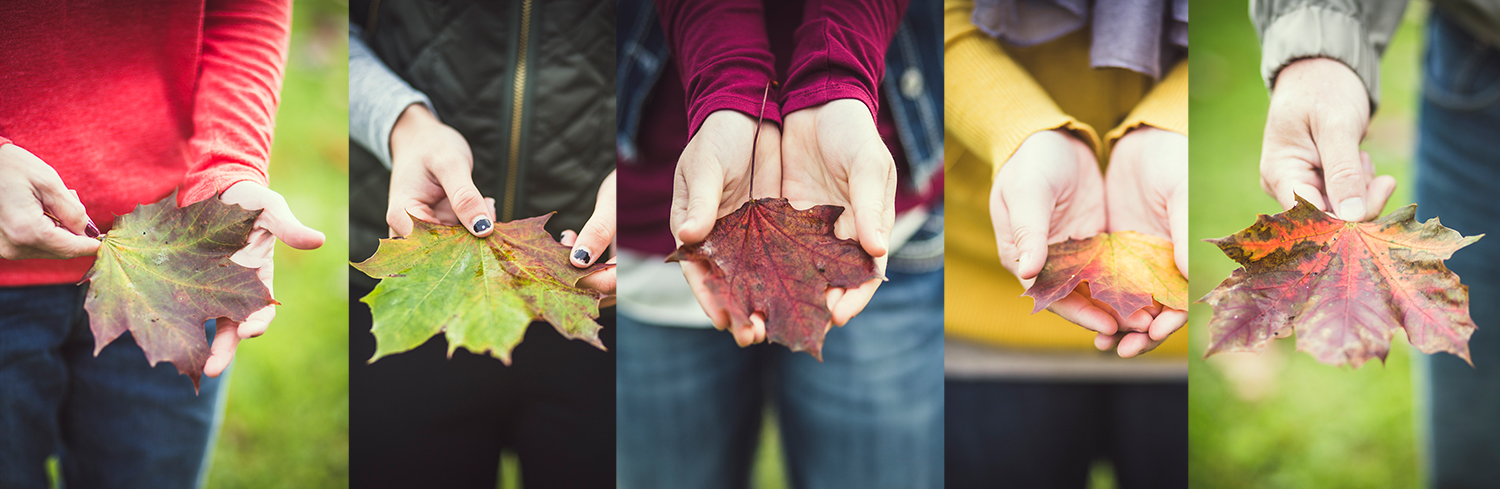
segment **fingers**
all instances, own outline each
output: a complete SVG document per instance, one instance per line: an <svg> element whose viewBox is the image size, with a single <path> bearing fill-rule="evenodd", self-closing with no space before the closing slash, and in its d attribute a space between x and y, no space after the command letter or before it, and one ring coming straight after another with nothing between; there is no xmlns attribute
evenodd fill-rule
<svg viewBox="0 0 1500 489"><path fill-rule="evenodd" d="M766 336L764 320L759 313L750 315L750 323L735 325L729 328L735 340L736 344L742 348L765 341Z"/></svg>
<svg viewBox="0 0 1500 489"><path fill-rule="evenodd" d="M836 304L831 308L833 319L833 323L839 326L843 326L866 307L883 281L878 278L864 282L856 288L848 289L838 298Z"/></svg>
<svg viewBox="0 0 1500 489"><path fill-rule="evenodd" d="M1370 220L1378 218L1381 214L1389 199L1392 195L1397 185L1395 178L1389 175L1380 175L1371 180L1366 194L1369 198L1365 213L1364 220Z"/></svg>
<svg viewBox="0 0 1500 489"><path fill-rule="evenodd" d="M1119 340L1116 350L1117 354L1122 358L1132 358L1150 351L1159 346L1161 342L1152 340L1146 333L1132 332L1124 335Z"/></svg>
<svg viewBox="0 0 1500 489"><path fill-rule="evenodd" d="M590 266L613 242L616 226L615 172L611 172L601 185L599 191L595 209L593 214L582 228L572 246L570 255L571 263L576 267L582 268Z"/></svg>
<svg viewBox="0 0 1500 489"><path fill-rule="evenodd" d="M1006 265L1013 269L1020 279L1032 279L1038 275L1046 262L1047 254L1047 243L1050 232L1051 219L1055 208L1055 196L1050 186L1042 184L1032 184L1010 185L1006 183L997 183L1008 186L1000 197L1003 199L1009 226L1009 241L1013 243L1018 255L1014 257L1001 257L1012 261ZM996 230L997 234L1005 233L997 226Z"/></svg>
<svg viewBox="0 0 1500 489"><path fill-rule="evenodd" d="M1076 290L1049 306L1048 310L1068 321L1087 329L1103 335L1114 335L1119 327L1113 315L1097 306L1083 294Z"/></svg>
<svg viewBox="0 0 1500 489"><path fill-rule="evenodd" d="M60 178L54 175L36 183L34 188L44 208L54 217L60 221L64 228L76 235L84 235L89 220L84 207L75 192L66 188Z"/></svg>
<svg viewBox="0 0 1500 489"><path fill-rule="evenodd" d="M1188 318L1188 312L1169 308L1164 308L1161 313L1157 315L1150 325L1148 332L1151 340L1158 342L1166 340L1171 335L1187 324Z"/></svg>
<svg viewBox="0 0 1500 489"><path fill-rule="evenodd" d="M485 237L492 233L496 216L492 215L489 204L475 186L472 180L471 169L464 165L450 165L436 166L430 169L438 179L452 208L462 224L478 237Z"/></svg>
<svg viewBox="0 0 1500 489"><path fill-rule="evenodd" d="M1315 113L1311 129L1322 166L1327 197L1337 217L1347 221L1364 221L1367 209L1367 199L1366 192L1373 175L1366 167L1366 163L1358 147L1364 133L1363 124L1356 118L1329 114L1319 118Z"/></svg>
<svg viewBox="0 0 1500 489"><path fill-rule="evenodd" d="M263 308L251 314L245 321L241 322L236 330L239 338L244 339L259 337L265 333L276 314L276 306L272 305Z"/></svg>
<svg viewBox="0 0 1500 489"><path fill-rule="evenodd" d="M76 235L62 228L56 227L49 222L39 224L39 230L33 234L32 240L18 241L17 244L30 247L34 250L30 257L39 257L65 259L86 256L97 255L101 242L97 239Z"/></svg>
<svg viewBox="0 0 1500 489"><path fill-rule="evenodd" d="M689 261L679 262L682 267L684 275L695 298L716 328L722 330L730 326L730 315L727 309L718 304L705 283L708 272L703 265Z"/></svg>
<svg viewBox="0 0 1500 489"><path fill-rule="evenodd" d="M204 375L211 377L217 377L225 371L233 359L238 345L241 339L237 333L238 323L220 317L216 324L216 332L210 347L210 355L206 361L204 368Z"/></svg>

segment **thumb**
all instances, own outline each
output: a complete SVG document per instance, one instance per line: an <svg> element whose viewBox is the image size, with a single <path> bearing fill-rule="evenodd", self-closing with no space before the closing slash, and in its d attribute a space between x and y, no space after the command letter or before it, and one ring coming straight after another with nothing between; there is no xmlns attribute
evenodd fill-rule
<svg viewBox="0 0 1500 489"><path fill-rule="evenodd" d="M1355 121L1344 122L1323 120L1316 124L1313 133L1323 171L1325 188L1329 203L1338 218L1348 221L1363 221L1366 214L1366 191L1372 176L1363 163L1358 146L1364 129Z"/></svg>
<svg viewBox="0 0 1500 489"><path fill-rule="evenodd" d="M1189 202L1187 183L1179 184L1179 190L1172 195L1167 202L1168 224L1169 233L1173 247L1175 263L1181 275L1186 278L1189 272L1189 257L1187 241L1189 222Z"/></svg>
<svg viewBox="0 0 1500 489"><path fill-rule="evenodd" d="M492 232L495 216L491 214L488 203L474 185L468 168L451 165L434 169L434 172L445 192L452 208L459 219L475 236L484 237Z"/></svg>
<svg viewBox="0 0 1500 489"><path fill-rule="evenodd" d="M1051 219L1055 206L1055 198L1049 185L1039 183L1007 185L1000 193L999 198L1003 199L1007 214L1009 229L1003 229L996 227L997 239L1010 239L1014 244L1018 255L1013 258L1014 263L1008 264L1022 281L1034 278L1041 272L1047 258Z"/></svg>
<svg viewBox="0 0 1500 489"><path fill-rule="evenodd" d="M897 180L894 162L883 142L876 138L873 143L868 143L864 151L859 152L857 157L864 161L856 161L849 180L850 198L856 230L856 236L867 253L875 257L885 256L889 251L889 238L894 222L894 202Z"/></svg>
<svg viewBox="0 0 1500 489"><path fill-rule="evenodd" d="M323 233L305 225L293 214L285 200L278 195L272 204L266 207L264 212L269 216L265 226L268 231L290 247L301 250L312 250L322 246L326 238Z"/></svg>
<svg viewBox="0 0 1500 489"><path fill-rule="evenodd" d="M685 194L685 212L681 222L676 227L677 239L686 245L703 241L711 231L717 218L717 213L722 195L724 177L721 165L707 162L694 163L690 162L680 162L677 183L682 187L682 191L674 191L674 198Z"/></svg>
<svg viewBox="0 0 1500 489"><path fill-rule="evenodd" d="M571 256L573 265L581 268L591 265L612 243L616 228L615 172L611 172L601 185L594 213L581 229L573 245Z"/></svg>

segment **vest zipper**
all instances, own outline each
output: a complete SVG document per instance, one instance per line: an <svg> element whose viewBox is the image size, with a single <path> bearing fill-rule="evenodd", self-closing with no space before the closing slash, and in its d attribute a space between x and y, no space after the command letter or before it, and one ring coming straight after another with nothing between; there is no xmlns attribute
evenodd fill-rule
<svg viewBox="0 0 1500 489"><path fill-rule="evenodd" d="M513 220L517 197L516 182L519 174L521 134L525 89L527 79L529 39L531 19L532 0L522 0L517 62L513 83L513 96L510 126L509 155L507 161L504 198L500 220L504 222Z"/></svg>

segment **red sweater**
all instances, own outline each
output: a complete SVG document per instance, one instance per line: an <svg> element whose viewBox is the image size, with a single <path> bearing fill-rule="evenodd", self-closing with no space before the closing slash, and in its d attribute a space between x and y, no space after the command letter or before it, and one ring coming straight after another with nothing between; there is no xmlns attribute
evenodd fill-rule
<svg viewBox="0 0 1500 489"><path fill-rule="evenodd" d="M158 201L180 187L179 205L210 198L241 180L267 184L267 166L289 37L291 9L290 0L162 0L150 1L84 0L5 2L0 9L7 26L0 35L0 144L13 143L35 154L54 168L68 187L77 191L92 220L104 231L138 204ZM92 256L68 260L0 260L0 286L76 283L92 264Z"/></svg>
<svg viewBox="0 0 1500 489"><path fill-rule="evenodd" d="M910 176L890 109L880 107L879 83L884 70L885 52L906 9L906 1L824 0L658 0L657 7L674 61L659 78L644 108L643 123L637 138L638 155L636 161L620 161L619 186L633 191L619 194L618 243L623 248L664 255L676 248L668 226L673 176L677 160L692 134L712 111L734 109L755 118L759 109L767 80L777 79L783 86L771 92L764 118L780 123L781 115L846 97L860 100L868 106L897 165L899 181ZM920 196L901 185L896 200L898 213L942 198L941 187Z"/></svg>

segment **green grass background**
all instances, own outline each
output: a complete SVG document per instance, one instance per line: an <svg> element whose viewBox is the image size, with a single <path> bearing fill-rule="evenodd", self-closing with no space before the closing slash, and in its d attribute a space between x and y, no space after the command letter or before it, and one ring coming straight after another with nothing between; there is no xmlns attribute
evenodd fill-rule
<svg viewBox="0 0 1500 489"><path fill-rule="evenodd" d="M1387 363L1371 362L1359 369L1326 366L1295 350L1293 339L1278 340L1264 354L1221 354L1203 361L1211 309L1203 303L1191 307L1192 360L1190 366L1190 485L1196 488L1397 488L1420 486L1417 404L1411 371L1412 354L1403 335L1397 334ZM1283 209L1259 188L1259 155L1269 97L1260 78L1258 42L1244 1L1193 2L1190 45L1195 74L1191 84L1190 254L1191 295L1197 300L1227 277L1237 265L1204 239L1225 236L1253 224L1257 213L1277 213ZM1396 176L1399 186L1384 212L1411 203L1412 166L1424 23L1429 5L1415 1L1384 57L1381 74L1382 104L1372 121L1363 149L1370 152L1378 173Z"/></svg>
<svg viewBox="0 0 1500 489"><path fill-rule="evenodd" d="M347 5L334 1L298 1L295 5L292 40L278 115L270 171L270 187L283 195L302 222L327 234L326 245L315 251L298 251L279 244L275 253L275 297L284 304L278 307L277 316L266 335L242 342L235 357L222 431L215 451L208 488L346 487L348 470L347 281Z"/></svg>

